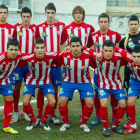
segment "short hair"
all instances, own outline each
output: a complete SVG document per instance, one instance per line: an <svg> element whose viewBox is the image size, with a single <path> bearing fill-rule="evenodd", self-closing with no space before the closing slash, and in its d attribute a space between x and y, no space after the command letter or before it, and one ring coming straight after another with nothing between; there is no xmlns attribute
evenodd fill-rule
<svg viewBox="0 0 140 140"><path fill-rule="evenodd" d="M83 14L83 18L82 21L84 21L85 17L85 11L83 7L78 5L79 6L74 7L74 10L73 8L72 15L74 19L74 15L76 11L78 11L82 13Z"/></svg>
<svg viewBox="0 0 140 140"><path fill-rule="evenodd" d="M7 11L8 14L8 7L6 5L2 4L0 5L0 9L6 9Z"/></svg>
<svg viewBox="0 0 140 140"><path fill-rule="evenodd" d="M32 12L31 11L28 7L24 7L21 12L21 17L23 13L29 13L32 17Z"/></svg>
<svg viewBox="0 0 140 140"><path fill-rule="evenodd" d="M35 42L34 48L35 47L36 47L37 44L44 44L45 47L45 43L43 39L42 38L38 38Z"/></svg>
<svg viewBox="0 0 140 140"><path fill-rule="evenodd" d="M7 43L7 49L9 48L9 44L10 45L18 46L18 50L20 48L19 41L18 42L17 38L13 38L9 39L9 41Z"/></svg>
<svg viewBox="0 0 140 140"><path fill-rule="evenodd" d="M114 50L114 48L115 44L109 39L107 40L103 43L103 49L104 47L105 46L109 47L113 47Z"/></svg>
<svg viewBox="0 0 140 140"><path fill-rule="evenodd" d="M107 18L109 23L110 21L110 19L108 14L106 13L101 13L98 18L98 22L100 19L101 18Z"/></svg>
<svg viewBox="0 0 140 140"><path fill-rule="evenodd" d="M82 44L82 42L80 38L76 36L74 37L72 37L70 41L70 46L72 42L79 42L81 46Z"/></svg>
<svg viewBox="0 0 140 140"><path fill-rule="evenodd" d="M128 21L128 23L131 21L138 21L138 25L139 23L139 18L135 15L131 15Z"/></svg>
<svg viewBox="0 0 140 140"><path fill-rule="evenodd" d="M46 7L45 8L45 13L47 9L52 10L54 10L56 14L56 8L54 4L55 3L48 3Z"/></svg>
<svg viewBox="0 0 140 140"><path fill-rule="evenodd" d="M132 54L133 52L136 53L140 53L140 45L138 44L136 44L132 49Z"/></svg>

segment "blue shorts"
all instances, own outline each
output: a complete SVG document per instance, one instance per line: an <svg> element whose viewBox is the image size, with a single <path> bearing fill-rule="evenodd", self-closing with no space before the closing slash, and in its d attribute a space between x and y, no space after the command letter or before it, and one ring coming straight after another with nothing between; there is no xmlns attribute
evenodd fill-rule
<svg viewBox="0 0 140 140"><path fill-rule="evenodd" d="M10 81L11 84L14 85L15 85L15 71L13 71L9 77Z"/></svg>
<svg viewBox="0 0 140 140"><path fill-rule="evenodd" d="M35 85L25 84L23 88L23 95L30 94L35 97L35 90L36 88L40 88L44 94L44 95L53 94L54 96L54 89L52 84L39 85Z"/></svg>
<svg viewBox="0 0 140 140"><path fill-rule="evenodd" d="M13 96L13 92L12 85L11 83L9 84L0 86L0 94L2 94L4 96Z"/></svg>
<svg viewBox="0 0 140 140"><path fill-rule="evenodd" d="M15 70L15 83L22 83L22 79L24 78L24 83L26 79L26 76L29 72L29 70L27 66L23 66L25 67L17 68Z"/></svg>
<svg viewBox="0 0 140 140"><path fill-rule="evenodd" d="M67 82L63 82L59 91L59 95L58 96L60 97L65 96L63 97L67 97L71 100L72 100L74 91L75 90L77 89L78 90L80 94L81 100L84 100L84 98L88 98L89 97L94 98L94 94L93 90L92 85L91 83L75 83Z"/></svg>
<svg viewBox="0 0 140 140"><path fill-rule="evenodd" d="M99 99L108 98L110 93L112 93L114 97L115 97L117 101L122 100L126 100L126 96L125 91L123 88L118 90L113 90L101 88L99 88L98 95Z"/></svg>
<svg viewBox="0 0 140 140"><path fill-rule="evenodd" d="M98 80L97 82L98 78L98 74L94 74L93 79L94 86L94 90L97 94L98 92Z"/></svg>
<svg viewBox="0 0 140 140"><path fill-rule="evenodd" d="M126 96L130 97L135 96L139 96L140 92L140 81L136 80L138 79L132 78L131 79L129 83L128 95Z"/></svg>
<svg viewBox="0 0 140 140"><path fill-rule="evenodd" d="M61 86L62 82L62 71L61 67L52 67L50 72L52 80L52 83L54 87Z"/></svg>

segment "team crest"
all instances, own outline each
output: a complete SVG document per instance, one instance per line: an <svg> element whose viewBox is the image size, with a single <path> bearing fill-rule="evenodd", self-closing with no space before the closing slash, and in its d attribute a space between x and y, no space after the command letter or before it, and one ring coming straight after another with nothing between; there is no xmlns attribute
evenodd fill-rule
<svg viewBox="0 0 140 140"><path fill-rule="evenodd" d="M6 71L2 69L1 71L0 69L0 73L4 73Z"/></svg>
<svg viewBox="0 0 140 140"><path fill-rule="evenodd" d="M23 87L23 92L27 92L28 90L26 86Z"/></svg>
<svg viewBox="0 0 140 140"><path fill-rule="evenodd" d="M76 37L75 36L72 32L70 35L70 38Z"/></svg>
<svg viewBox="0 0 140 140"><path fill-rule="evenodd" d="M101 46L97 41L96 43L96 47L100 47Z"/></svg>
<svg viewBox="0 0 140 140"><path fill-rule="evenodd" d="M35 67L31 66L30 68L32 69L30 70L37 71Z"/></svg>
<svg viewBox="0 0 140 140"><path fill-rule="evenodd" d="M64 92L63 93L63 88L60 88L59 93L59 94L63 94Z"/></svg>
<svg viewBox="0 0 140 140"><path fill-rule="evenodd" d="M80 69L84 70L85 68L85 66L81 66L83 67Z"/></svg>
<svg viewBox="0 0 140 140"><path fill-rule="evenodd" d="M69 66L71 65L66 65L66 66L68 70L72 70L73 69Z"/></svg>
<svg viewBox="0 0 140 140"><path fill-rule="evenodd" d="M24 36L22 31L19 31L18 34L18 36Z"/></svg>
<svg viewBox="0 0 140 140"><path fill-rule="evenodd" d="M105 95L106 93L102 90L100 90L99 93L101 97Z"/></svg>
<svg viewBox="0 0 140 140"><path fill-rule="evenodd" d="M48 36L44 31L42 34L42 37L48 37Z"/></svg>
<svg viewBox="0 0 140 140"><path fill-rule="evenodd" d="M15 74L15 80L19 80L20 78L19 79L19 74Z"/></svg>
<svg viewBox="0 0 140 140"><path fill-rule="evenodd" d="M135 45L131 42L128 43L129 48L133 48Z"/></svg>
<svg viewBox="0 0 140 140"><path fill-rule="evenodd" d="M131 88L128 89L128 94L132 93L133 91L132 92Z"/></svg>
<svg viewBox="0 0 140 140"><path fill-rule="evenodd" d="M57 34L60 34L60 31L57 31Z"/></svg>
<svg viewBox="0 0 140 140"><path fill-rule="evenodd" d="M98 64L99 68L104 69L101 64Z"/></svg>
<svg viewBox="0 0 140 140"><path fill-rule="evenodd" d="M135 72L133 67L130 67L130 70L134 72Z"/></svg>

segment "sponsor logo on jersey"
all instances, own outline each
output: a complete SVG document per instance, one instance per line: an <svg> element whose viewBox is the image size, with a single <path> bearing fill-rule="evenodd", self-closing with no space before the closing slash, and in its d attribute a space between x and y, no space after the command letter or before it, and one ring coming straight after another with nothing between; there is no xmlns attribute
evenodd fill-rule
<svg viewBox="0 0 140 140"><path fill-rule="evenodd" d="M136 45L131 42L128 43L129 48L132 48Z"/></svg>
<svg viewBox="0 0 140 140"><path fill-rule="evenodd" d="M104 69L101 64L98 64L99 68Z"/></svg>
<svg viewBox="0 0 140 140"><path fill-rule="evenodd" d="M75 36L72 32L70 35L70 38L76 37Z"/></svg>
<svg viewBox="0 0 140 140"><path fill-rule="evenodd" d="M63 88L60 88L59 93L59 95L64 93L63 90Z"/></svg>
<svg viewBox="0 0 140 140"><path fill-rule="evenodd" d="M100 47L101 46L97 41L96 43L96 47Z"/></svg>
<svg viewBox="0 0 140 140"><path fill-rule="evenodd" d="M132 92L131 88L128 89L128 94L132 93L133 91Z"/></svg>
<svg viewBox="0 0 140 140"><path fill-rule="evenodd" d="M20 79L19 74L15 74L15 80L19 80Z"/></svg>
<svg viewBox="0 0 140 140"><path fill-rule="evenodd" d="M2 69L1 68L0 73L4 73L6 71Z"/></svg>
<svg viewBox="0 0 140 140"><path fill-rule="evenodd" d="M26 86L25 85L23 88L23 92L29 91L28 90Z"/></svg>
<svg viewBox="0 0 140 140"><path fill-rule="evenodd" d="M44 32L42 32L42 37L48 37L48 35Z"/></svg>
<svg viewBox="0 0 140 140"><path fill-rule="evenodd" d="M100 90L99 93L101 97L107 94L102 90Z"/></svg>
<svg viewBox="0 0 140 140"><path fill-rule="evenodd" d="M66 65L66 67L68 70L72 70L73 69L69 66L71 65Z"/></svg>
<svg viewBox="0 0 140 140"><path fill-rule="evenodd" d="M18 34L18 36L24 36L23 32L21 31L19 31Z"/></svg>
<svg viewBox="0 0 140 140"><path fill-rule="evenodd" d="M30 70L37 71L35 67L31 66L30 68L32 69Z"/></svg>

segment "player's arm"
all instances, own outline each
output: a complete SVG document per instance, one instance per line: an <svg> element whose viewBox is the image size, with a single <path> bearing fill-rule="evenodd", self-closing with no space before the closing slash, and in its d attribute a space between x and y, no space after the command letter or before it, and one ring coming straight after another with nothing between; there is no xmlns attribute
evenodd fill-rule
<svg viewBox="0 0 140 140"><path fill-rule="evenodd" d="M17 38L17 31L16 24L14 27L13 38Z"/></svg>
<svg viewBox="0 0 140 140"><path fill-rule="evenodd" d="M63 59L64 56L63 55L65 54L61 53L57 53L57 58L53 61L53 65L54 64L58 67L59 67L64 64L64 57Z"/></svg>
<svg viewBox="0 0 140 140"><path fill-rule="evenodd" d="M124 44L125 38L122 38L119 43L119 47L122 49L124 49Z"/></svg>
<svg viewBox="0 0 140 140"><path fill-rule="evenodd" d="M67 39L68 37L67 30L65 26L62 32L61 39L61 45L63 45Z"/></svg>
<svg viewBox="0 0 140 140"><path fill-rule="evenodd" d="M36 28L36 39L41 38L39 28L39 24Z"/></svg>

